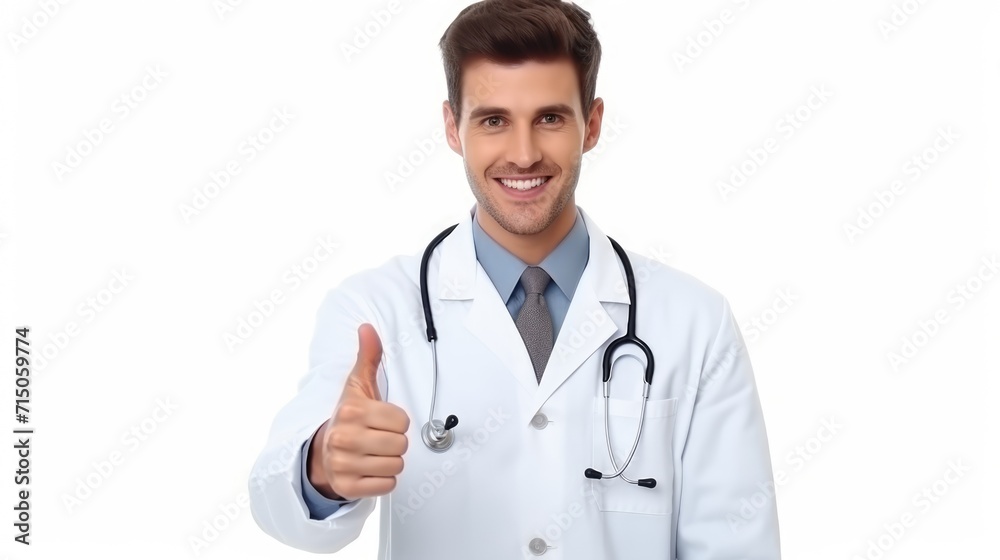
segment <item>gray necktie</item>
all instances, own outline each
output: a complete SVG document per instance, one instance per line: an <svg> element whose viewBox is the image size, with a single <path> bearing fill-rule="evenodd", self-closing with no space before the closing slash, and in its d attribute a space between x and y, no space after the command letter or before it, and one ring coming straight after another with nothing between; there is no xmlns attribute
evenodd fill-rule
<svg viewBox="0 0 1000 560"><path fill-rule="evenodd" d="M553 347L553 327L551 315L544 298L543 293L551 278L542 268L535 266L529 266L522 274L520 282L525 291L525 300L520 309L515 322L528 351L533 366L535 371L536 379L539 383Z"/></svg>

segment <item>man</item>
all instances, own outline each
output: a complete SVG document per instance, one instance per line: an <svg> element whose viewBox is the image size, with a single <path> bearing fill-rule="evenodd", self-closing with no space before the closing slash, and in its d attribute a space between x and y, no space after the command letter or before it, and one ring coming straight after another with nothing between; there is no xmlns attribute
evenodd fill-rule
<svg viewBox="0 0 1000 560"><path fill-rule="evenodd" d="M650 344L656 368L644 409L642 403L645 359L633 345L614 366L612 396L603 398L601 365L606 347L626 331L630 301L622 268L607 237L574 201L582 155L598 143L605 103L595 95L601 48L586 11L556 0L485 0L463 10L440 39L449 91L443 109L448 144L463 160L476 205L431 254L427 280L437 332L437 404L461 418L453 448L438 452L425 445L420 432L430 409L433 368L420 298L420 255L396 256L379 267L356 273L331 290L318 313L308 372L296 397L281 410L250 478L251 511L260 528L285 544L315 552L335 552L356 539L380 496L380 558L484 559L544 556L568 559L778 559L780 555L774 487L764 423L749 358L728 302L721 294L688 275L628 251L637 274L636 333ZM589 466L611 475L629 454L642 410L642 433L624 477L655 479L653 486L583 476Z"/></svg>

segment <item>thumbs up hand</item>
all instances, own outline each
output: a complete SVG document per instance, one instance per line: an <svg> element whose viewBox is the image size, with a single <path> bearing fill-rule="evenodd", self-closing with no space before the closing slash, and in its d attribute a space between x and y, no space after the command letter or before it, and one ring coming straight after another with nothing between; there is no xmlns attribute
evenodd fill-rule
<svg viewBox="0 0 1000 560"><path fill-rule="evenodd" d="M332 499L354 500L358 498L383 495L392 491L396 485L396 477L403 469L403 456L408 446L407 432L410 421L405 411L398 406L381 400L376 377L382 354L382 346L377 333L370 324L365 323L358 328L359 348L356 362L345 383L344 389L331 417L321 427L312 441L307 468L308 479L320 493Z"/></svg>

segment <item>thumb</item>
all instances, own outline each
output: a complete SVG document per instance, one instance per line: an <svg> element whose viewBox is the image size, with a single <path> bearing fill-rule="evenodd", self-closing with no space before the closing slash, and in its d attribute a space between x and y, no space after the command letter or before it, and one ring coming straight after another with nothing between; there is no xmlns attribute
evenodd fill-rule
<svg viewBox="0 0 1000 560"><path fill-rule="evenodd" d="M379 337L372 324L364 323L358 327L359 347L356 363L348 379L348 387L360 394L370 399L381 400L380 392L377 383L377 373L382 355L382 345Z"/></svg>

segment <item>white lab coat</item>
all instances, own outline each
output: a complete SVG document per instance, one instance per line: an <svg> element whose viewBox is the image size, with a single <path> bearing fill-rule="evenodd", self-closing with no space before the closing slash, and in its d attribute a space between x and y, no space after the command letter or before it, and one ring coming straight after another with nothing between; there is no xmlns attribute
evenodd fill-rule
<svg viewBox="0 0 1000 560"><path fill-rule="evenodd" d="M529 357L507 308L475 257L471 211L433 253L428 266L430 300L438 334L439 379L435 418L458 415L455 446L443 453L430 452L419 436L431 403L432 366L419 292L420 253L394 257L378 267L353 274L328 293L318 312L308 374L300 381L298 394L277 414L267 443L254 466L248 483L252 517L267 534L293 547L314 552L334 553L356 539L376 505L376 498L361 499L323 520L311 520L300 492L300 446L332 412L357 353L357 326L368 321L377 329L385 352L378 380L382 395L409 414L408 446L395 491L379 499L380 559L508 560L540 556L548 560L670 560L779 560L779 534L771 463L762 412L747 349L726 297L694 277L629 250L637 284L637 333L654 352L655 371L640 443L625 474L631 478L655 477L656 488L643 488L616 478L596 481L583 477L586 467L612 473L604 436L601 364L606 346L625 332L629 302L623 269L607 237L581 208L590 238L590 258L577 288L539 385ZM610 407L610 434L619 465L633 443L642 389L642 362L627 355L615 361ZM630 344L614 355L642 353Z"/></svg>

